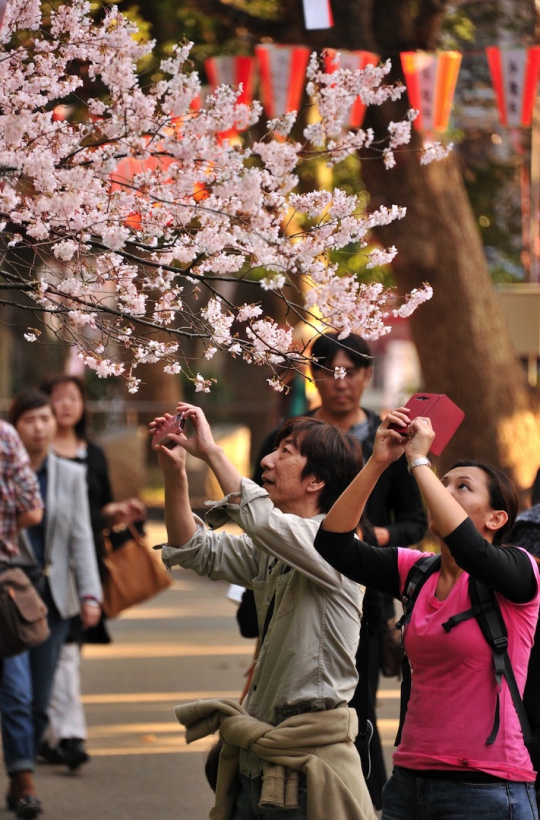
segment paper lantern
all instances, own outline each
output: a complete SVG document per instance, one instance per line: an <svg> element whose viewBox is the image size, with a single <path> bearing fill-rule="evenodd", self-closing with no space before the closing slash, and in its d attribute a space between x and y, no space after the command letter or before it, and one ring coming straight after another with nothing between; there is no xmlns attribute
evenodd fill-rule
<svg viewBox="0 0 540 820"><path fill-rule="evenodd" d="M237 99L237 103L249 105L253 100L253 92L254 88L256 63L254 57L238 56L224 56L205 59L205 67L209 82L211 92L215 91L218 86L225 85L236 87L242 85L242 90ZM220 140L230 140L236 138L238 134L237 129L233 128L219 134Z"/></svg>
<svg viewBox="0 0 540 820"><path fill-rule="evenodd" d="M133 193L139 198L144 198L146 194L133 188L135 175L147 172L165 171L176 160L171 156L163 156L151 155L144 159L139 159L132 157L124 157L119 161L115 171L110 176L110 193L123 190ZM214 167L213 163L208 163L206 169L201 171L202 179L193 185L193 198L197 203L209 197L209 186L203 177L211 174ZM132 230L140 230L143 226L141 213L134 212L126 216L124 224ZM162 206L158 201L151 206L156 209ZM160 146L156 146L158 151Z"/></svg>
<svg viewBox="0 0 540 820"><path fill-rule="evenodd" d="M205 59L205 68L212 91L221 85L237 87L242 83L242 91L238 98L238 103L249 105L253 100L253 95L256 65L254 57L244 56L224 56Z"/></svg>
<svg viewBox="0 0 540 820"><path fill-rule="evenodd" d="M261 97L266 114L272 119L300 108L310 50L307 46L285 46L273 44L260 44L255 46L255 51L260 73Z"/></svg>
<svg viewBox="0 0 540 820"><path fill-rule="evenodd" d="M124 190L132 192L140 199L144 196L141 191L133 190L134 180L135 176L146 171L164 170L172 163L172 158L164 157L162 158L151 156L144 160L138 159L131 157L126 157L120 160L114 173L110 175L110 179L111 183L110 188L111 193L118 190ZM133 212L126 217L124 224L132 230L135 231L142 229L142 218L141 214L137 212Z"/></svg>
<svg viewBox="0 0 540 820"><path fill-rule="evenodd" d="M401 53L401 60L411 106L420 112L413 124L419 130L428 132L432 131L443 132L447 130L462 56L459 52L453 51L434 53L417 51Z"/></svg>
<svg viewBox="0 0 540 820"><path fill-rule="evenodd" d="M531 125L533 109L540 68L540 46L533 46L526 48L501 48L494 46L486 48L487 58L493 82L501 124L514 127Z"/></svg>
<svg viewBox="0 0 540 820"><path fill-rule="evenodd" d="M324 56L325 69L327 73L333 73L340 68L355 71L363 69L368 65L377 66L381 60L378 55L368 51L337 51L333 49L325 49ZM356 128L361 126L364 118L366 107L359 97L356 97L351 107L348 122L349 128ZM340 54L339 63L335 63L335 58L338 53Z"/></svg>
<svg viewBox="0 0 540 820"><path fill-rule="evenodd" d="M197 112L201 110L205 103L206 99L213 89L208 85L202 85L199 93L191 100L190 107L190 112Z"/></svg>

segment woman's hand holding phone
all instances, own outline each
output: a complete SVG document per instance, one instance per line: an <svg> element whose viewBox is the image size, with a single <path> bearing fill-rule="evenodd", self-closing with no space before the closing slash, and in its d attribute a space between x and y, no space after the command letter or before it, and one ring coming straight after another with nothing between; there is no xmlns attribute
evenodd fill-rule
<svg viewBox="0 0 540 820"><path fill-rule="evenodd" d="M422 417L418 416L410 422L408 429L408 436L405 442L405 454L409 463L418 458L427 457L428 454L435 438L435 433L431 421L428 417Z"/></svg>
<svg viewBox="0 0 540 820"><path fill-rule="evenodd" d="M386 466L399 458L403 454L405 441L403 436L398 431L402 426L404 430L410 421L405 408L401 407L394 410L389 413L378 428L375 439L372 458L376 462L386 467Z"/></svg>

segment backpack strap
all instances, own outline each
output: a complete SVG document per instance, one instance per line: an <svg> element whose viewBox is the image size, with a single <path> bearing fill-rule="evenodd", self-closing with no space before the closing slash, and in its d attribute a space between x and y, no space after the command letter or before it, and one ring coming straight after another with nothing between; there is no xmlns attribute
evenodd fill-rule
<svg viewBox="0 0 540 820"><path fill-rule="evenodd" d="M355 744L359 752L365 780L371 775L371 762L370 745L373 734L373 726L368 717L369 693L369 625L366 610L364 609L362 615L359 644L356 656L356 665L359 675L359 681L352 699L349 703L349 707L354 708L358 716L358 732Z"/></svg>
<svg viewBox="0 0 540 820"><path fill-rule="evenodd" d="M404 591L401 599L404 611L402 616L396 624L397 628L401 629L409 623L414 605L420 591L429 576L440 569L441 561L440 553L420 558L411 568L407 576L404 587Z"/></svg>
<svg viewBox="0 0 540 820"><path fill-rule="evenodd" d="M401 630L409 623L415 602L422 587L430 576L440 569L441 559L440 554L421 557L410 569L405 582L402 598L403 610L403 615L396 624L397 628ZM411 668L406 655L403 651L399 728L393 745L398 746L401 740L401 735L411 691ZM403 644L403 631L402 633L402 646Z"/></svg>
<svg viewBox="0 0 540 820"><path fill-rule="evenodd" d="M457 624L473 617L476 619L485 639L493 651L494 671L497 690L497 697L493 727L489 736L486 741L486 745L492 745L497 737L500 723L500 694L503 676L506 681L519 719L525 744L528 745L532 739L532 734L508 653L508 642L506 625L498 602L494 592L478 581L469 577L469 594L472 605L470 609L451 617L443 626L447 633Z"/></svg>
<svg viewBox="0 0 540 820"><path fill-rule="evenodd" d="M486 741L486 745L492 745L497 737L500 724L500 693L502 686L502 677L506 680L522 730L525 745L529 747L532 742L532 733L507 650L508 646L507 630L498 601L493 591L470 576L469 581L469 595L472 605L468 610L450 617L442 626L447 633L456 625L471 618L476 618L485 639L493 651L494 669L497 691L497 699L493 726L490 734ZM440 569L440 555L432 555L420 559L410 570L406 580L402 599L404 614L395 626L401 629L410 622L415 601L422 587L430 575ZM405 652L402 663L402 677L399 727L394 746L399 744L411 689L411 669Z"/></svg>

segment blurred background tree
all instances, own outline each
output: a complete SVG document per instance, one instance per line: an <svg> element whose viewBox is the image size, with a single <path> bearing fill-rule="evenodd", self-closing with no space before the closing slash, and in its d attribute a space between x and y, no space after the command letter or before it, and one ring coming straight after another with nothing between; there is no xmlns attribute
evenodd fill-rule
<svg viewBox="0 0 540 820"><path fill-rule="evenodd" d="M514 150L498 151L503 138L496 133L495 110L491 88L483 47L503 39L520 45L537 41L538 23L534 0L467 2L460 3L428 0L331 0L335 27L320 31L306 31L301 0L278 3L271 0L186 0L179 5L163 0L138 6L140 13L152 23L152 34L165 51L175 39L185 36L195 41L194 56L203 72L203 59L216 53L249 53L258 40L308 44L311 48L367 49L393 61L392 81L403 79L399 57L400 51L456 47L465 52L465 59L455 106L460 110L455 120L472 125L461 113L482 100L481 107L490 112L482 125L461 130L459 146L447 161L421 167L413 151L400 153L394 170L387 174L379 161L365 161L347 169L352 187L365 186L373 208L394 203L408 207L407 219L378 230L376 237L383 246L395 244L399 252L391 270L399 289L404 293L428 280L436 292L432 301L411 317L410 324L422 371L424 390L448 393L465 410L467 419L442 458L442 468L460 455L489 459L511 473L522 488L530 486L540 462L540 430L537 392L530 387L515 353L493 289L491 275L498 281L523 278L519 188L520 160ZM396 111L384 107L368 109L365 124L381 134ZM362 275L361 264L353 255L349 264Z"/></svg>

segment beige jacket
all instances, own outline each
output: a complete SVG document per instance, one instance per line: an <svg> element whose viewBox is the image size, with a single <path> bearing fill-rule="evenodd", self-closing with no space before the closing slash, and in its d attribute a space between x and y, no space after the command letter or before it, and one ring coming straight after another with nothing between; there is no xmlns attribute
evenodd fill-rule
<svg viewBox="0 0 540 820"><path fill-rule="evenodd" d="M253 589L261 632L271 600L275 596L274 613L261 649L245 705L250 715L269 724L277 724L296 714L328 710L347 705L352 698L357 682L355 658L359 637L363 589L333 569L315 550L313 543L322 516L310 519L282 513L274 507L266 491L248 479L243 479L240 503L232 503L229 496L215 504L206 517L208 525L216 527L231 519L244 530L244 535L209 531L200 520L197 531L188 543L178 548L165 545L161 553L166 566L180 565L215 580L222 579Z"/></svg>
<svg viewBox="0 0 540 820"><path fill-rule="evenodd" d="M276 727L253 718L235 700L201 700L175 707L177 719L186 727L186 739L188 743L213 733L218 729L224 744L220 757L215 807L210 812L210 820L230 820L235 802L239 753L240 749L249 750L263 760L263 786L260 804L280 808L295 808L298 804L298 773L305 773L307 781L307 820L327 820L332 817L350 820L376 820L354 742L358 726L355 710L345 707L293 716Z"/></svg>

